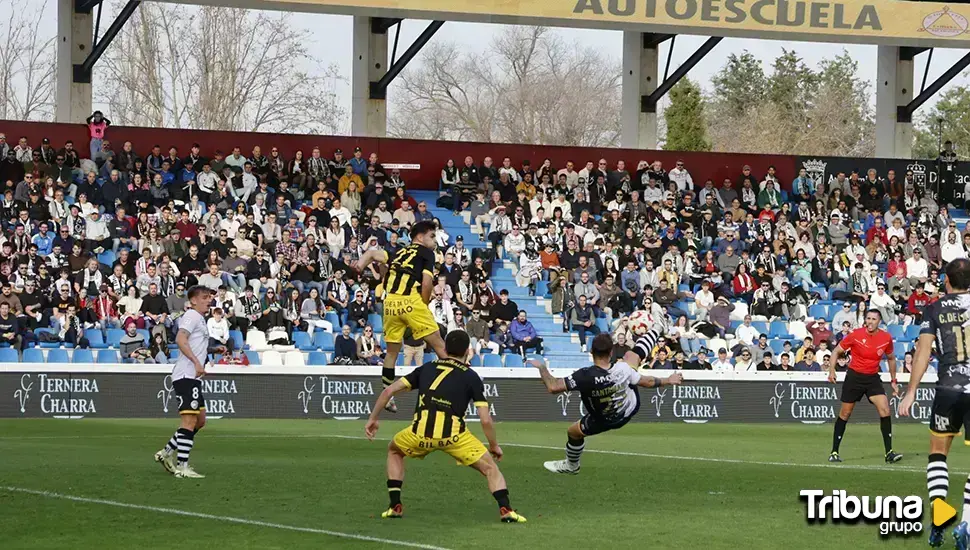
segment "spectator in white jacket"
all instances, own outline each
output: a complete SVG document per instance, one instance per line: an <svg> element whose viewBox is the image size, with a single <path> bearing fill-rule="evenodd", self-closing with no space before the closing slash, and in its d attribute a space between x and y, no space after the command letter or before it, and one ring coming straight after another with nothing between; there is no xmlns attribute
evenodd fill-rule
<svg viewBox="0 0 970 550"><path fill-rule="evenodd" d="M697 311L697 320L702 321L707 319L709 311L714 305L715 301L715 297L713 293L710 289L710 281L704 280L701 285L702 289L695 294L695 304Z"/></svg>
<svg viewBox="0 0 970 550"><path fill-rule="evenodd" d="M726 348L720 348L718 351L718 356L716 360L711 363L713 371L726 372L734 372L734 366L731 361Z"/></svg>
<svg viewBox="0 0 970 550"><path fill-rule="evenodd" d="M668 176L671 181L676 183L679 191L682 194L688 191L693 191L694 185L691 175L684 167L684 161L678 159L675 167L669 171Z"/></svg>
<svg viewBox="0 0 970 550"><path fill-rule="evenodd" d="M521 231L520 225L512 225L512 231L506 235L503 241L503 245L506 255L517 267L520 263L520 255L524 252L526 245L525 235Z"/></svg>
<svg viewBox="0 0 970 550"><path fill-rule="evenodd" d="M206 323L209 336L209 349L211 350L222 346L226 348L226 353L232 353L234 349L234 342L230 336L229 331L229 325L221 308L217 307L212 311L212 316Z"/></svg>
<svg viewBox="0 0 970 550"><path fill-rule="evenodd" d="M744 346L750 347L754 345L754 341L757 340L760 334L757 328L752 326L752 319L750 315L745 315L742 325L737 328L735 335Z"/></svg>
<svg viewBox="0 0 970 550"><path fill-rule="evenodd" d="M754 372L757 370L757 366L753 360L751 351L745 347L741 352L734 366L734 372Z"/></svg>

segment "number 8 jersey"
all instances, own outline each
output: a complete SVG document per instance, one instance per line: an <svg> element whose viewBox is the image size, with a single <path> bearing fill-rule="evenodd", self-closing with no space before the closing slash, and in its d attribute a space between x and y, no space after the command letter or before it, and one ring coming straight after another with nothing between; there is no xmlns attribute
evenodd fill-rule
<svg viewBox="0 0 970 550"><path fill-rule="evenodd" d="M428 362L415 369L401 380L410 388L418 390L418 398L411 429L413 433L421 437L439 439L451 437L466 432L464 417L470 401L477 407L488 406L485 396L483 381L476 372L470 369L468 365L453 359L447 358Z"/></svg>

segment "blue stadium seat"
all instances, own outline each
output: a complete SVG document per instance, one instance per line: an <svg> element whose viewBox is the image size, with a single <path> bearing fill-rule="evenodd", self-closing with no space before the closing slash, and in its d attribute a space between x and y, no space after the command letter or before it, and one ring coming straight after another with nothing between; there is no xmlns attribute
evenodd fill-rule
<svg viewBox="0 0 970 550"><path fill-rule="evenodd" d="M97 356L97 362L103 364L108 363L112 364L121 362L120 361L118 354L115 350L99 350Z"/></svg>
<svg viewBox="0 0 970 550"><path fill-rule="evenodd" d="M888 325L888 331L892 338L896 341L901 341L905 340L905 328L901 325L896 324Z"/></svg>
<svg viewBox="0 0 970 550"><path fill-rule="evenodd" d="M325 353L321 351L311 351L308 356L307 365L318 366L328 365L329 362Z"/></svg>
<svg viewBox="0 0 970 550"><path fill-rule="evenodd" d="M70 363L70 359L66 350L62 349L52 349L48 352L47 359L47 363Z"/></svg>
<svg viewBox="0 0 970 550"><path fill-rule="evenodd" d="M320 349L324 351L334 351L334 335L335 334L321 331L317 331L313 336L312 343L313 349Z"/></svg>
<svg viewBox="0 0 970 550"><path fill-rule="evenodd" d="M483 367L502 367L503 365L502 357L498 355L492 354L488 354L483 356Z"/></svg>
<svg viewBox="0 0 970 550"><path fill-rule="evenodd" d="M908 340L916 340L919 338L920 326L916 324L912 324L907 326L905 330L906 336Z"/></svg>
<svg viewBox="0 0 970 550"><path fill-rule="evenodd" d="M783 321L775 321L770 324L768 334L769 339L776 338L782 338L786 339L791 338L788 327L787 323Z"/></svg>
<svg viewBox="0 0 970 550"><path fill-rule="evenodd" d="M312 343L310 335L303 331L293 331L293 343L299 350L304 351L314 350L318 348Z"/></svg>
<svg viewBox="0 0 970 550"><path fill-rule="evenodd" d="M758 334L768 334L769 330L768 323L763 321L752 321L752 325L758 332Z"/></svg>
<svg viewBox="0 0 970 550"><path fill-rule="evenodd" d="M95 363L93 352L87 349L76 349L73 354L71 363Z"/></svg>
<svg viewBox="0 0 970 550"><path fill-rule="evenodd" d="M261 364L260 356L257 352L249 351L244 352L249 360L250 365L257 365Z"/></svg>
<svg viewBox="0 0 970 550"><path fill-rule="evenodd" d="M537 281L536 286L536 295L543 297L550 295L549 289L549 285L548 281Z"/></svg>
<svg viewBox="0 0 970 550"><path fill-rule="evenodd" d="M337 313L331 311L325 314L324 319L331 323L333 325L334 331L338 331L341 326L340 320Z"/></svg>
<svg viewBox="0 0 970 550"><path fill-rule="evenodd" d="M608 319L604 318L596 318L596 325L600 330L602 332L609 333L611 329L610 328L610 323Z"/></svg>
<svg viewBox="0 0 970 550"><path fill-rule="evenodd" d="M510 354L506 356L505 362L505 366L511 368L524 367L524 363L521 356L517 354Z"/></svg>
<svg viewBox="0 0 970 550"><path fill-rule="evenodd" d="M62 344L59 342L39 342L39 347L47 349L56 348L60 348ZM39 335L45 332L47 333L54 334L53 329L47 328L38 328L34 330L35 335L39 337Z"/></svg>
<svg viewBox="0 0 970 550"><path fill-rule="evenodd" d="M244 337L241 331L237 330L230 330L229 335L233 340L235 345L234 349L239 350L245 349Z"/></svg>
<svg viewBox="0 0 970 550"><path fill-rule="evenodd" d="M381 315L376 313L373 313L368 315L368 322L372 327L375 333L383 333L383 321Z"/></svg>
<svg viewBox="0 0 970 550"><path fill-rule="evenodd" d="M100 264L103 264L108 266L112 266L116 258L116 254L110 249L104 251L98 255L98 260Z"/></svg>
<svg viewBox="0 0 970 550"><path fill-rule="evenodd" d="M125 335L125 331L122 329L117 329L113 328L111 329L107 329L107 336L106 341L109 347L115 348L120 347L120 342L124 335Z"/></svg>
<svg viewBox="0 0 970 550"><path fill-rule="evenodd" d="M17 350L13 348L2 348L0 351L0 363L18 363L20 359L19 355Z"/></svg>
<svg viewBox="0 0 970 550"><path fill-rule="evenodd" d="M137 334L141 336L146 343L150 343L151 341L151 335L148 329L137 329Z"/></svg>
<svg viewBox="0 0 970 550"><path fill-rule="evenodd" d="M784 340L769 340L768 344L772 352L773 356L779 355L783 352Z"/></svg>
<svg viewBox="0 0 970 550"><path fill-rule="evenodd" d="M808 308L808 316L815 318L828 318L828 307L824 305L819 304L815 304Z"/></svg>
<svg viewBox="0 0 970 550"><path fill-rule="evenodd" d="M23 351L23 362L28 363L44 363L45 361L43 353L40 349L34 348L30 348Z"/></svg>
<svg viewBox="0 0 970 550"><path fill-rule="evenodd" d="M479 367L483 366L482 357L476 354L472 358L470 362L470 365L474 367Z"/></svg>
<svg viewBox="0 0 970 550"><path fill-rule="evenodd" d="M89 347L96 349L100 349L107 348L108 344L105 342L103 333L98 329L92 329L84 332L84 336L89 340Z"/></svg>

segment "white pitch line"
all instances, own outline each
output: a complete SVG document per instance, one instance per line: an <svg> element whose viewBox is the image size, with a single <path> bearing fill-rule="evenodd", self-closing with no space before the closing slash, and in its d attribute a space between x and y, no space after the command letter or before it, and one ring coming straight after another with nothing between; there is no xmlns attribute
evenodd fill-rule
<svg viewBox="0 0 970 550"><path fill-rule="evenodd" d="M228 516L222 516L161 507L128 503L111 500L84 497L18 487L5 486L4 491L91 504L97 504L181 516L276 529L325 535L348 539L429 550L450 550L445 547L369 536L314 528L295 526Z"/></svg>
<svg viewBox="0 0 970 550"><path fill-rule="evenodd" d="M849 464L811 463L800 463L773 461L762 461L709 457L671 455L585 448L584 453L605 454L609 455L659 459L747 465L836 469L875 471L900 471L925 473L925 468L919 467ZM363 436L358 436L335 434L267 434L263 435L253 434L211 434L202 437L216 439L272 439L276 438L297 439L329 439L368 440ZM107 435L85 436L42 436L0 437L0 441L7 440L56 439L122 439L155 438L156 435L134 435L112 436ZM515 443L502 443L502 447L510 447L562 451L564 447ZM391 441L379 437L376 441Z"/></svg>

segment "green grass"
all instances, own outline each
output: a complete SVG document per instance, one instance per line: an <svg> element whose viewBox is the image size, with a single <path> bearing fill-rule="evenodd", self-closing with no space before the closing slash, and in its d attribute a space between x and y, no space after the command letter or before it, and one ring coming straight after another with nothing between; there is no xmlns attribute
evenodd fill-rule
<svg viewBox="0 0 970 550"><path fill-rule="evenodd" d="M361 440L363 422L215 419L197 438L191 463L208 478L199 481L170 478L151 458L176 428L174 421L85 419L79 420L0 420L0 548L100 548L221 548L374 548L392 545L208 518L190 517L9 491L12 487L323 530L457 549L486 548L733 548L912 548L925 546L925 537L881 540L874 525L808 525L798 491L804 488L843 489L858 495L924 495L927 430L922 426L895 426L896 448L907 457L892 469L884 464L878 425L850 424L842 450L846 468L826 464L832 426L632 424L619 431L589 439L580 476L556 476L543 470L542 461L561 458L565 424L502 422L498 433L507 455L500 464L509 484L513 505L530 520L526 525L501 525L483 478L439 453L423 461L409 461L403 496L407 517L394 522L378 519L386 504L384 465L386 443ZM970 456L957 447L951 460L951 503L958 503ZM402 423L384 421L379 437L390 438Z"/></svg>

